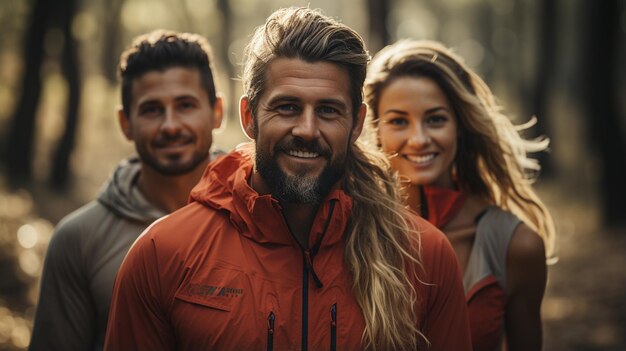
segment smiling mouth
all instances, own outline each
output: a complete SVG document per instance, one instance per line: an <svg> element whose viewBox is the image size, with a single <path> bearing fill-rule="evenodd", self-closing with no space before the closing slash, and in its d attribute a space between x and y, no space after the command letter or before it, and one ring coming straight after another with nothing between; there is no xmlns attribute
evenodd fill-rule
<svg viewBox="0 0 626 351"><path fill-rule="evenodd" d="M429 153L431 154L423 155L403 155L403 157L409 161L414 163L417 164L423 164L427 163L435 158L438 155L435 153Z"/></svg>
<svg viewBox="0 0 626 351"><path fill-rule="evenodd" d="M301 158L309 159L316 158L320 156L319 153L306 151L298 150L288 150L286 153L291 156Z"/></svg>

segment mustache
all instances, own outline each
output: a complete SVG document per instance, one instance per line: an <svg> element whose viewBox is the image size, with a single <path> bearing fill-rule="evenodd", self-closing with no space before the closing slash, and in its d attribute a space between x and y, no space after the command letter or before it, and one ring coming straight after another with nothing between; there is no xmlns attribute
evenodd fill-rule
<svg viewBox="0 0 626 351"><path fill-rule="evenodd" d="M275 147L275 151L279 151L286 152L290 150L299 150L317 153L321 156L328 158L331 156L331 150L321 145L318 140L314 140L306 141L298 138L295 138L282 142Z"/></svg>
<svg viewBox="0 0 626 351"><path fill-rule="evenodd" d="M152 145L156 147L164 147L173 144L184 144L189 143L193 141L193 137L191 136L180 134L173 135L165 134L160 134L153 140Z"/></svg>

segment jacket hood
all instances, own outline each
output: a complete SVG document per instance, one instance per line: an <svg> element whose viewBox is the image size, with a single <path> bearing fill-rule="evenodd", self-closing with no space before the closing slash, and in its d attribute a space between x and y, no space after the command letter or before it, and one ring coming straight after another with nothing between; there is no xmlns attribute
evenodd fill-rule
<svg viewBox="0 0 626 351"><path fill-rule="evenodd" d="M254 144L248 143L239 146L233 151L210 164L202 178L190 194L190 200L220 211L225 211L230 215L230 220L237 228L240 233L260 243L268 243L292 245L296 242L291 235L282 213L281 203L270 195L259 195L248 183L254 167ZM321 205L319 209L310 232L309 243L311 247L331 245L341 239L348 224L352 209L352 199L340 189L333 189Z"/></svg>
<svg viewBox="0 0 626 351"><path fill-rule="evenodd" d="M130 220L148 224L161 217L167 214L163 211L156 208L147 201L136 186L137 179L141 168L140 162L138 158L132 158L123 161L119 164L108 181L103 187L97 199L102 205L115 214Z"/></svg>

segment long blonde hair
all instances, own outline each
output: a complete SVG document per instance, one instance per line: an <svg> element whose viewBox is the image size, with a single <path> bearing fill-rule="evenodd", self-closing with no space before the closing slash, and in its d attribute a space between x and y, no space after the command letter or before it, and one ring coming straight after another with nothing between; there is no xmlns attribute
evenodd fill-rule
<svg viewBox="0 0 626 351"><path fill-rule="evenodd" d="M452 106L457 118L460 138L455 161L458 182L461 188L517 215L544 239L547 257L551 262L555 257L555 228L552 216L531 186L541 166L527 154L547 149L550 140L544 137L532 140L523 139L519 133L536 123L534 117L526 124L515 126L498 105L493 94L483 80L463 63L463 59L438 42L426 41L402 40L381 50L371 62L365 84L365 98L369 107L368 126L374 130L370 135L376 135L379 99L383 90L394 80L400 77L426 77L434 80L446 95Z"/></svg>
<svg viewBox="0 0 626 351"><path fill-rule="evenodd" d="M353 200L353 215L350 231L346 241L345 259L353 275L353 291L363 311L366 325L365 344L371 350L416 350L428 342L417 326L415 307L418 297L412 285L422 283L417 276L417 268L421 266L419 257L420 243L415 225L407 222L409 216L407 208L403 206L399 183L390 171L388 161L381 153L374 152L367 144L358 144L352 147L346 166L347 172L343 187ZM410 265L416 268L406 271Z"/></svg>
<svg viewBox="0 0 626 351"><path fill-rule="evenodd" d="M424 338L418 327L417 309L406 307L408 302L414 307L418 297L412 283L412 276L419 264L419 236L407 222L408 210L401 205L396 183L383 156L377 156L358 145L351 145L347 159L346 172L343 188L353 199L353 214L346 240L345 261L353 276L353 293L364 315L365 329L362 340L365 348L373 350L388 350L417 349ZM275 59L281 57L302 59L308 62L330 62L347 70L351 84L350 91L355 119L363 100L362 89L369 57L361 37L352 29L323 15L319 11L306 8L286 8L274 12L267 20L264 26L258 27L245 51L243 74L244 90L250 102L250 109L255 116L259 99L265 88L267 67Z"/></svg>

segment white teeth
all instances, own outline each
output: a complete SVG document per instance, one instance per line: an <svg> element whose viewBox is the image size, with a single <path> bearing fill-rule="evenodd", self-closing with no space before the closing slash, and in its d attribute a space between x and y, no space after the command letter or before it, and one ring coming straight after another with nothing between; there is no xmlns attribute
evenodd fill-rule
<svg viewBox="0 0 626 351"><path fill-rule="evenodd" d="M424 163L429 161L435 158L435 154L433 152L432 154L424 155L406 155L405 157L409 160L416 163Z"/></svg>
<svg viewBox="0 0 626 351"><path fill-rule="evenodd" d="M318 153L302 151L298 150L291 150L287 152L289 153L288 154L295 157L304 158L315 158L319 156L319 154Z"/></svg>

